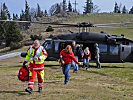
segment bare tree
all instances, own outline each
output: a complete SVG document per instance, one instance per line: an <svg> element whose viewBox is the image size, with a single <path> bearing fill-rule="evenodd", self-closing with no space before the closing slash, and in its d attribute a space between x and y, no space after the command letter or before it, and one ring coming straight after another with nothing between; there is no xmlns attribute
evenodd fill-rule
<svg viewBox="0 0 133 100"><path fill-rule="evenodd" d="M97 13L102 9L99 9L99 6L95 5L93 7L93 13Z"/></svg>
<svg viewBox="0 0 133 100"><path fill-rule="evenodd" d="M35 20L33 19L36 18L36 9L35 8L31 8L30 11L31 21Z"/></svg>
<svg viewBox="0 0 133 100"><path fill-rule="evenodd" d="M59 3L55 3L57 4L52 5L50 9L49 8L49 12L51 16L57 14L61 12L61 7Z"/></svg>

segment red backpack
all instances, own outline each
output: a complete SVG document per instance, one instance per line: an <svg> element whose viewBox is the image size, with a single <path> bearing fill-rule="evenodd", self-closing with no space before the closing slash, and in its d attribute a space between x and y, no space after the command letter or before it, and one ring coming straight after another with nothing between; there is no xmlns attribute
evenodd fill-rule
<svg viewBox="0 0 133 100"><path fill-rule="evenodd" d="M24 81L28 81L29 79L29 71L27 67L21 67L19 70L18 75L18 79L24 82Z"/></svg>

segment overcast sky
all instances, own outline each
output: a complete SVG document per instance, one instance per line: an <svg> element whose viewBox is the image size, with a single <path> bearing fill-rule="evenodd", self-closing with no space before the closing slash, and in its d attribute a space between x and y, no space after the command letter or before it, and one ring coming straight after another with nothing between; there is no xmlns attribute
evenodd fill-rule
<svg viewBox="0 0 133 100"><path fill-rule="evenodd" d="M128 10L133 6L133 0L92 0L94 4L95 5L99 6L99 9L101 9L100 12L111 12L113 11L115 2L117 2L119 6L120 2L121 3L123 8L124 4ZM21 10L24 10L25 8L24 9L25 5L25 0L0 0L0 2L1 4L5 2L8 7L9 11L12 13L16 13L20 14ZM34 7L32 8L36 8L37 4L38 3L42 9L43 10L49 10L49 9L53 4L62 2L64 0L27 0L28 3L31 8ZM77 7L78 11L83 12L83 7L85 4L86 0L76 0L78 4ZM70 0L72 2L70 3L74 3L76 1L74 0ZM65 0L67 1L67 4L69 0Z"/></svg>

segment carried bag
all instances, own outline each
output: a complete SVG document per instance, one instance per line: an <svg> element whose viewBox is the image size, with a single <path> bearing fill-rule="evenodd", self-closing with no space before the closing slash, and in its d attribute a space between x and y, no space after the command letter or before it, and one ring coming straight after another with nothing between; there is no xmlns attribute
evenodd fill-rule
<svg viewBox="0 0 133 100"><path fill-rule="evenodd" d="M18 74L18 78L19 80L25 82L23 81L28 81L29 79L29 69L25 66L24 66L20 68Z"/></svg>

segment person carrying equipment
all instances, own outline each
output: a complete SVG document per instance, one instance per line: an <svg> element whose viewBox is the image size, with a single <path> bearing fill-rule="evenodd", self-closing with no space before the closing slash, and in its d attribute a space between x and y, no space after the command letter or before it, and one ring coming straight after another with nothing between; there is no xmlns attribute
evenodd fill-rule
<svg viewBox="0 0 133 100"><path fill-rule="evenodd" d="M25 90L26 92L31 93L32 93L33 88L36 75L37 73L38 83L38 92L42 92L42 88L44 79L44 61L47 57L48 55L46 51L43 47L44 46L40 46L40 42L37 40L35 40L32 46L31 45L27 52L26 59L27 60L25 60L23 65L24 65L28 62L30 62L29 67L29 77L28 86Z"/></svg>

